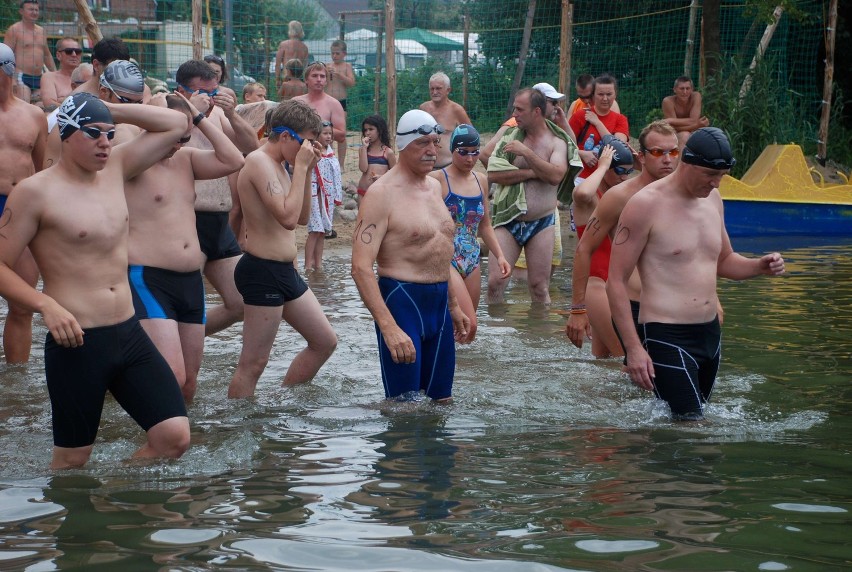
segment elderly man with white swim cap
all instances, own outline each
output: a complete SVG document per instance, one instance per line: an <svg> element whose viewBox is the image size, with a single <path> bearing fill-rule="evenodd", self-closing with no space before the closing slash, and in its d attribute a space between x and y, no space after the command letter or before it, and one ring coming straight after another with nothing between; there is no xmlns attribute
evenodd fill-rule
<svg viewBox="0 0 852 572"><path fill-rule="evenodd" d="M454 337L460 340L466 337L469 321L448 289L454 246L455 225L443 201L439 182L427 176L434 167L443 129L428 112L411 109L400 118L397 128L398 163L374 184L361 203L353 239L352 274L362 299L375 320L384 390L387 398L399 400L417 399L421 391L434 401L444 403L451 401L455 361ZM378 270L378 282L373 271L374 262Z"/></svg>
<svg viewBox="0 0 852 572"><path fill-rule="evenodd" d="M4 212L7 198L21 181L42 169L47 139L47 123L42 110L13 96L13 88L15 81L16 59L13 50L6 44L0 42L0 154L3 158L3 167L0 171L0 211L2 215L0 222L0 236L5 236L8 229L2 230L12 216L10 212ZM3 332L3 347L7 363L25 363L29 360L32 338L32 313L10 302ZM35 286L38 280L38 270L30 252L27 248L14 266L15 271L31 286Z"/></svg>

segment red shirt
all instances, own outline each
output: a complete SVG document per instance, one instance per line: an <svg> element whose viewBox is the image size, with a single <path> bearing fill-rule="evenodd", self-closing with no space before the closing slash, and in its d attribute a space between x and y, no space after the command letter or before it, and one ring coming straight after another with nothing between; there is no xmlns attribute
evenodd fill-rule
<svg viewBox="0 0 852 572"><path fill-rule="evenodd" d="M580 134L586 124L585 114L587 110L583 109L579 109L573 114L569 120L569 124L577 139L577 144L580 150L586 150L586 142L591 135L594 148L600 145L602 137L594 125L590 124L583 137L580 141ZM598 115L599 119L611 134L622 133L629 138L629 129L627 117L617 112L610 111L607 115ZM584 167L578 177L584 178L588 177L595 169L583 162Z"/></svg>

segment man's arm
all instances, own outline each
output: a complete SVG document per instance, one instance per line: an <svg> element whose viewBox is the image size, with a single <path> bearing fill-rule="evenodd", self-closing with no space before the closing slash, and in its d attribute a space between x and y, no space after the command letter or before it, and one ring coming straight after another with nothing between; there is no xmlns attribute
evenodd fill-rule
<svg viewBox="0 0 852 572"><path fill-rule="evenodd" d="M503 124L498 130L492 138L488 141L486 145L480 149L479 161L487 168L488 162L496 147L504 134L508 130L509 126Z"/></svg>
<svg viewBox="0 0 852 572"><path fill-rule="evenodd" d="M340 103L336 99L332 98L331 106L331 115L330 120L332 124L333 140L339 142L344 142L346 139L346 115Z"/></svg>
<svg viewBox="0 0 852 572"><path fill-rule="evenodd" d="M722 245L717 264L717 275L721 277L736 280L742 280L762 275L779 275L785 272L784 260L779 253L770 253L756 259L745 257L733 251L729 236L722 221ZM707 200L714 200L723 218L723 208L721 198L716 190Z"/></svg>
<svg viewBox="0 0 852 572"><path fill-rule="evenodd" d="M377 192L371 188L371 193L366 194L360 205L353 238L351 274L362 300L378 326L395 363L413 363L416 358L416 352L410 337L398 326L383 299L373 269L374 264L387 231L389 219L388 204L381 195L376 199Z"/></svg>
<svg viewBox="0 0 852 572"><path fill-rule="evenodd" d="M48 68L49 71L56 71L56 65L47 43L47 39L46 34L44 40L42 47L44 65Z"/></svg>
<svg viewBox="0 0 852 572"><path fill-rule="evenodd" d="M356 81L353 68L348 62L344 62L342 72L334 71L335 75L337 75L340 82L347 88L353 87L355 85Z"/></svg>
<svg viewBox="0 0 852 572"><path fill-rule="evenodd" d="M454 104L454 116L458 124L472 124L472 123L464 107L457 103L453 102ZM453 125L453 130L455 127Z"/></svg>
<svg viewBox="0 0 852 572"><path fill-rule="evenodd" d="M282 62L283 53L284 51L283 42L281 42L278 47L275 58L275 79L276 85L279 89L282 82L282 65L286 62Z"/></svg>
<svg viewBox="0 0 852 572"><path fill-rule="evenodd" d="M224 120L221 121L222 129L227 137L233 142L242 153L246 154L250 153L258 148L257 132L240 115L235 112L236 102L232 97L224 93L219 93L214 98L216 105L224 114Z"/></svg>
<svg viewBox="0 0 852 572"><path fill-rule="evenodd" d="M47 120L45 114L36 109L36 119L39 125L39 133L32 149L31 156L34 166L36 172L41 171L44 167L44 163L47 151L48 127Z"/></svg>
<svg viewBox="0 0 852 572"><path fill-rule="evenodd" d="M534 177L541 180L550 185L559 185L567 170L567 150L566 143L561 139L554 137L554 144L552 152L548 158L543 158L519 140L510 141L504 148L505 152L524 157L528 166L534 172Z"/></svg>
<svg viewBox="0 0 852 572"><path fill-rule="evenodd" d="M693 91L693 102L690 108L689 117L685 118L678 118L676 113L675 104L675 96L669 96L663 99L662 106L664 120L677 130L693 130L701 127L700 123L701 115L701 97L699 93Z"/></svg>
<svg viewBox="0 0 852 572"><path fill-rule="evenodd" d="M634 326L628 293L628 281L642 254L649 240L651 224L647 214L654 205L646 203L641 195L635 195L627 204L622 212L613 242L608 279L606 289L613 320L621 337L627 357L627 367L632 382L642 388L649 390L653 389L654 368L650 357L643 347Z"/></svg>
<svg viewBox="0 0 852 572"><path fill-rule="evenodd" d="M597 195L597 191L611 165L612 158L615 151L613 147L607 145L602 152L596 168L585 180L572 191L572 196L574 203L587 208L593 206Z"/></svg>
<svg viewBox="0 0 852 572"><path fill-rule="evenodd" d="M52 73L46 73L42 75L41 82L41 92L42 102L46 110L54 108L60 104L59 98L56 86L55 75Z"/></svg>
<svg viewBox="0 0 852 572"><path fill-rule="evenodd" d="M0 220L0 296L16 304L29 311L42 314L46 326L57 343L65 347L76 347L83 344L83 331L74 316L49 296L37 290L25 282L13 269L16 262L25 248L35 237L40 225L40 213L43 206L36 190L25 180L10 195Z"/></svg>
<svg viewBox="0 0 852 572"><path fill-rule="evenodd" d="M202 119L198 124L198 128L210 141L213 146L213 150L203 150L191 148L183 148L190 153L190 158L195 180L206 180L215 179L226 176L242 168L245 162L241 152L220 129L207 119ZM191 105L193 116L198 116L198 111Z"/></svg>
<svg viewBox="0 0 852 572"><path fill-rule="evenodd" d="M622 207L621 199L611 191L603 195L587 223L586 228L582 237L578 242L575 252L572 273L572 300L571 305L579 310L585 309L585 295L590 273L592 255L617 224ZM581 348L585 337L591 335L591 329L587 314L582 312L575 314L570 314L566 326L566 334L576 347Z"/></svg>
<svg viewBox="0 0 852 572"><path fill-rule="evenodd" d="M119 162L125 181L134 178L163 158L183 135L187 127L187 118L185 114L171 109L147 105L111 104L105 102L116 124L127 123L141 128L143 132L128 142L114 147L110 159Z"/></svg>

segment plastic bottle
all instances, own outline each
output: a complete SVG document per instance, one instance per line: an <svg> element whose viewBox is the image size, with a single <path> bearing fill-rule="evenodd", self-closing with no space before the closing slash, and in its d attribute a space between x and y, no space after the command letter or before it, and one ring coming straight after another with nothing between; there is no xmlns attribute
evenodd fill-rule
<svg viewBox="0 0 852 572"><path fill-rule="evenodd" d="M584 150L589 151L593 150L595 146L594 143L594 137L591 133L586 140L583 146Z"/></svg>

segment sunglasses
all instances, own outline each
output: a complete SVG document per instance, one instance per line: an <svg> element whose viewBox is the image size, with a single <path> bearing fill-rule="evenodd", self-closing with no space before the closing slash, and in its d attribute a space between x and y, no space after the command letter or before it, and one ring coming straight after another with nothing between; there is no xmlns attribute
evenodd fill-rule
<svg viewBox="0 0 852 572"><path fill-rule="evenodd" d="M667 155L673 158L677 158L680 154L680 150L678 148L674 148L669 150L655 149L645 149L645 152L653 156L658 158Z"/></svg>
<svg viewBox="0 0 852 572"><path fill-rule="evenodd" d="M617 166L613 168L613 170L617 176L621 176L628 175L632 173L633 173L634 169L633 168Z"/></svg>
<svg viewBox="0 0 852 572"><path fill-rule="evenodd" d="M439 135L443 134L445 131L443 127L439 124L431 125L427 125L425 124L413 130L406 132L397 132L397 136L411 135L412 134L418 133L421 135L428 135L434 132Z"/></svg>
<svg viewBox="0 0 852 572"><path fill-rule="evenodd" d="M81 48L66 48L59 50L59 51L67 55L81 55L83 51Z"/></svg>
<svg viewBox="0 0 852 572"><path fill-rule="evenodd" d="M179 139L177 143L182 144L182 145L188 143L191 139L191 135L188 135L184 137L180 139Z"/></svg>
<svg viewBox="0 0 852 572"><path fill-rule="evenodd" d="M212 98L218 95L218 87L210 91L202 89L197 89L193 90L181 84L176 84L181 88L188 93L192 94L196 92L207 95Z"/></svg>
<svg viewBox="0 0 852 572"><path fill-rule="evenodd" d="M107 89L111 92L120 103L127 104L141 104L144 102L141 98L138 100L132 100L128 98L118 95L111 86L107 85Z"/></svg>
<svg viewBox="0 0 852 572"><path fill-rule="evenodd" d="M91 139L95 140L99 139L102 135L106 135L108 140L113 140L115 135L115 128L107 130L103 130L99 128L91 126L80 126L80 131L82 131L85 136Z"/></svg>
<svg viewBox="0 0 852 572"><path fill-rule="evenodd" d="M459 148L460 149L456 149L456 151L459 155L464 157L467 156L476 156L480 155L480 150L478 149L474 150L470 150Z"/></svg>

